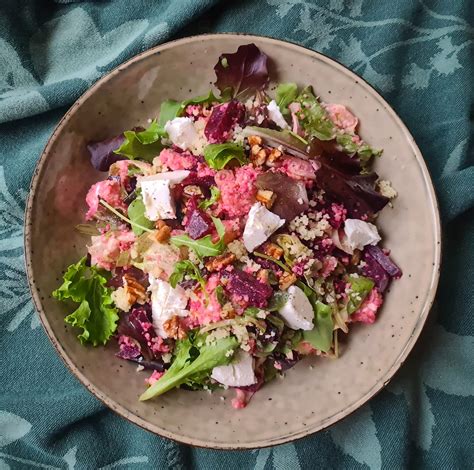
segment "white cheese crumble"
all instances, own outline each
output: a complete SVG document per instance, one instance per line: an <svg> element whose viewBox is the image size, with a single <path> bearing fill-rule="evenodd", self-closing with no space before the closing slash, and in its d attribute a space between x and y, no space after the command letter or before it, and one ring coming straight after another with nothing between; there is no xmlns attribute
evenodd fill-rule
<svg viewBox="0 0 474 470"><path fill-rule="evenodd" d="M250 252L267 240L277 229L284 225L286 219L282 219L277 215L268 210L265 206L258 202L251 207L249 212L243 235L243 239L246 249Z"/></svg>
<svg viewBox="0 0 474 470"><path fill-rule="evenodd" d="M189 312L186 308L188 302L188 298L184 289L180 286L173 287L167 282L156 278L150 274L149 279L150 286L148 290L151 292L152 316L154 328L157 334L164 338L168 338L164 328L164 323L176 315L182 317L188 316Z"/></svg>
<svg viewBox="0 0 474 470"><path fill-rule="evenodd" d="M267 107L269 118L282 129L287 129L290 127L288 124L285 120L282 114L278 105L275 100L271 100Z"/></svg>
<svg viewBox="0 0 474 470"><path fill-rule="evenodd" d="M344 232L347 238L347 242L351 249L357 249L362 250L367 245L376 245L381 239L376 226L370 223L357 219L346 219L344 226Z"/></svg>
<svg viewBox="0 0 474 470"><path fill-rule="evenodd" d="M186 150L192 147L198 138L198 134L195 128L193 120L189 117L178 117L167 122L164 127L172 143L183 150Z"/></svg>
<svg viewBox="0 0 474 470"><path fill-rule="evenodd" d="M392 186L390 182L391 181L384 180L380 180L378 183L378 187L381 194L386 197L390 199L396 198L398 194L397 192Z"/></svg>
<svg viewBox="0 0 474 470"><path fill-rule="evenodd" d="M252 385L257 382L254 370L253 358L250 354L240 351L239 351L234 362L228 365L215 367L212 371L211 378L224 385L235 387Z"/></svg>
<svg viewBox="0 0 474 470"><path fill-rule="evenodd" d="M190 172L186 170L177 170L139 178L138 185L141 188L143 201L145 208L145 215L149 220L154 221L161 219L172 219L176 218L176 212L175 203L172 196L171 191L172 186L181 182L188 176Z"/></svg>
<svg viewBox="0 0 474 470"><path fill-rule="evenodd" d="M311 304L304 292L298 287L292 284L287 291L288 295L285 304L279 310L279 312L286 324L291 328L296 330L300 329L305 330L313 330L313 324L314 312Z"/></svg>

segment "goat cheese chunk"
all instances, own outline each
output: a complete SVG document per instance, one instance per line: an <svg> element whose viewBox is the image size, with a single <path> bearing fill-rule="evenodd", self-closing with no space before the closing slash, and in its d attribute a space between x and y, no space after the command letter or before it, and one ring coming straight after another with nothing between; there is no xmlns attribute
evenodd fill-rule
<svg viewBox="0 0 474 470"><path fill-rule="evenodd" d="M347 238L347 243L352 250L357 249L362 250L367 245L376 245L381 239L376 226L370 223L357 219L345 219L344 232Z"/></svg>
<svg viewBox="0 0 474 470"><path fill-rule="evenodd" d="M154 221L161 219L172 219L176 218L176 212L175 203L171 193L172 186L181 182L188 176L190 172L186 170L176 170L178 171L165 172L155 175L140 178L138 184L142 191L142 196L145 209L145 215L149 220Z"/></svg>
<svg viewBox="0 0 474 470"><path fill-rule="evenodd" d="M164 127L172 143L183 150L186 150L192 148L199 137L192 119L188 117L177 117L167 122Z"/></svg>
<svg viewBox="0 0 474 470"><path fill-rule="evenodd" d="M269 104L267 105L268 115L271 120L281 128L284 129L289 129L290 126L288 124L285 120L282 114L278 105L275 100L271 100Z"/></svg>
<svg viewBox="0 0 474 470"><path fill-rule="evenodd" d="M288 296L285 303L279 310L279 312L287 326L293 329L312 330L314 326L313 323L314 313L312 305L302 289L292 284L287 291Z"/></svg>
<svg viewBox="0 0 474 470"><path fill-rule="evenodd" d="M212 371L211 378L224 385L233 387L248 386L256 383L257 381L254 370L253 358L250 354L242 351L239 351L236 357L236 360L230 364L216 367Z"/></svg>
<svg viewBox="0 0 474 470"><path fill-rule="evenodd" d="M266 207L259 202L256 202L251 208L249 212L243 235L244 246L250 252L267 240L277 229L284 225L286 219L282 219L277 215L268 210Z"/></svg>
<svg viewBox="0 0 474 470"><path fill-rule="evenodd" d="M173 287L167 282L156 278L150 274L149 279L150 285L148 289L151 293L153 327L158 335L164 338L168 337L164 327L165 322L169 320L174 316L184 317L188 316L189 312L186 308L188 302L188 298L184 289L180 286Z"/></svg>

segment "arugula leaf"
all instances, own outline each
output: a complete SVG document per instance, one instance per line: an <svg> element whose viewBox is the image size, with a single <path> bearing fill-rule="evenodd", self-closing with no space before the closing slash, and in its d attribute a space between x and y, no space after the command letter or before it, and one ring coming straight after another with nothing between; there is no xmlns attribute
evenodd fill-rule
<svg viewBox="0 0 474 470"><path fill-rule="evenodd" d="M333 140L336 136L336 128L330 119L327 113L314 94L311 85L303 89L297 99L295 100L301 104L301 110L298 114L302 114L303 116L301 123L306 132L311 136L323 141Z"/></svg>
<svg viewBox="0 0 474 470"><path fill-rule="evenodd" d="M209 167L219 170L224 168L230 161L235 159L242 165L249 162L245 159L244 149L241 145L233 143L223 143L221 144L213 144L207 145L204 149L204 157Z"/></svg>
<svg viewBox="0 0 474 470"><path fill-rule="evenodd" d="M162 127L157 124L155 119L145 131L124 131L125 140L118 149L114 150L114 153L126 156L131 159L138 158L150 162L160 153L164 146L161 142L161 138L166 135Z"/></svg>
<svg viewBox="0 0 474 470"><path fill-rule="evenodd" d="M332 311L331 307L319 301L312 302L315 315L313 322L314 326L313 330L303 332L303 339L311 344L316 349L327 352L331 349L333 338L333 332L334 324L332 316Z"/></svg>
<svg viewBox="0 0 474 470"><path fill-rule="evenodd" d="M106 287L107 280L104 272L94 267L86 267L86 257L84 257L75 264L70 265L63 277L63 284L52 293L53 297L61 301L69 299L79 305L76 310L65 318L65 322L71 325L82 329L82 333L77 336L82 344L90 343L94 346L107 343L116 330L117 326L118 316L111 297L112 289Z"/></svg>
<svg viewBox="0 0 474 470"><path fill-rule="evenodd" d="M143 228L154 229L154 223L148 219L145 215L145 206L143 200L141 196L137 196L128 207L128 216L132 224L131 224L133 232L138 236L142 234L145 230Z"/></svg>
<svg viewBox="0 0 474 470"><path fill-rule="evenodd" d="M288 105L295 101L298 95L298 88L296 83L282 83L277 86L276 91L276 101L283 115L287 115L291 113L288 108Z"/></svg>
<svg viewBox="0 0 474 470"><path fill-rule="evenodd" d="M341 133L336 136L336 142L342 147L343 151L349 154L357 154L359 158L362 163L367 163L373 155L377 157L381 155L382 150L374 149L367 144L363 142L354 142L353 138L354 135L346 133Z"/></svg>
<svg viewBox="0 0 474 470"><path fill-rule="evenodd" d="M177 117L180 113L182 109L182 103L174 100L166 100L161 103L159 116L158 123L161 128L164 128L165 124L169 121Z"/></svg>
<svg viewBox="0 0 474 470"><path fill-rule="evenodd" d="M215 186L211 186L210 189L211 195L209 199L202 200L199 204L199 208L206 210L218 201L220 197L220 190Z"/></svg>
<svg viewBox="0 0 474 470"><path fill-rule="evenodd" d="M169 279L169 283L174 289L178 283L183 281L185 276L189 276L190 278L196 280L204 289L205 281L200 272L198 267L193 263L189 260L183 260L176 263L173 271Z"/></svg>
<svg viewBox="0 0 474 470"><path fill-rule="evenodd" d="M351 314L358 310L360 306L375 285L374 281L366 277L361 276L355 277L357 276L350 275L347 279L351 286L351 292L348 297L347 312Z"/></svg>
<svg viewBox="0 0 474 470"><path fill-rule="evenodd" d="M151 229L138 223L139 222L133 221L131 220L118 211L104 200L103 199L99 199L99 203L102 205L119 218L125 222L129 224L134 228L135 227L140 229L143 231L151 233L154 231Z"/></svg>
<svg viewBox="0 0 474 470"><path fill-rule="evenodd" d="M207 235L199 239L195 240L186 235L180 235L171 237L170 242L177 247L186 246L194 251L198 257L203 258L203 257L216 256L221 255L225 248L224 238L225 228L221 220L215 217L211 217L216 227L217 233L219 236L219 241L214 243L211 235Z"/></svg>
<svg viewBox="0 0 474 470"><path fill-rule="evenodd" d="M144 401L163 394L172 389L179 386L184 383L195 382L198 377L200 381L209 376L213 368L222 365L228 365L231 361L233 356L228 356L228 351L237 349L239 343L235 337L231 336L219 339L210 344L206 344L205 337L200 337L200 340L188 338L176 342L176 351L174 360L169 368L162 377L140 396L140 401Z"/></svg>

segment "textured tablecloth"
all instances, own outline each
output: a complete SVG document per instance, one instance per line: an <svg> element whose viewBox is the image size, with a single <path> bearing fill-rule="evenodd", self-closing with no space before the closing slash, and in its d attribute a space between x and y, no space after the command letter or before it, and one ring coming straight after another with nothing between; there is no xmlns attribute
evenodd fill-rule
<svg viewBox="0 0 474 470"><path fill-rule="evenodd" d="M314 468L421 468L466 469L474 467L474 129L474 3L470 0L250 0L246 1L190 0L99 0L95 1L51 0L0 0L0 469L9 468L171 468L284 470ZM328 430L291 444L252 452L222 452L193 449L155 436L117 417L89 393L63 366L41 327L30 300L23 260L23 217L25 199L33 168L52 130L71 103L103 74L137 53L169 39L201 32L238 31L267 35L298 42L340 60L375 86L397 111L415 136L431 171L441 205L444 235L443 269L437 299L427 325L412 355L387 388L352 416Z"/></svg>

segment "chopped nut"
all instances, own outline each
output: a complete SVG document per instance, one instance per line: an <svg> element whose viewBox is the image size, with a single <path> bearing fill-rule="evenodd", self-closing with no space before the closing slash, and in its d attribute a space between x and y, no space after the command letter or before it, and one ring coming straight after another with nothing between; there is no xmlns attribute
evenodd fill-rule
<svg viewBox="0 0 474 470"><path fill-rule="evenodd" d="M274 202L276 198L276 194L272 191L268 190L257 190L256 200L260 202L268 208L266 209L270 209Z"/></svg>
<svg viewBox="0 0 474 470"><path fill-rule="evenodd" d="M251 160L255 167L256 166L261 166L265 163L267 156L265 149L260 149L256 154L252 154L251 156Z"/></svg>
<svg viewBox="0 0 474 470"><path fill-rule="evenodd" d="M236 256L232 253L227 253L222 255L221 255L212 259L205 264L206 269L211 272L223 270L222 269L232 263L236 260Z"/></svg>
<svg viewBox="0 0 474 470"><path fill-rule="evenodd" d="M189 196L204 196L200 187L196 185L188 185L186 186L185 186L183 191L184 195Z"/></svg>
<svg viewBox="0 0 474 470"><path fill-rule="evenodd" d="M261 282L268 284L269 275L269 271L266 269L260 269L257 273L256 278Z"/></svg>
<svg viewBox="0 0 474 470"><path fill-rule="evenodd" d="M279 150L275 148L273 148L270 152L266 160L267 167L268 166L273 166L276 161L282 156L282 152Z"/></svg>
<svg viewBox="0 0 474 470"><path fill-rule="evenodd" d="M147 299L145 287L141 284L132 276L126 273L123 277L123 286L115 290L112 294L112 298L116 306L121 310L125 312L128 312L134 303L144 304Z"/></svg>
<svg viewBox="0 0 474 470"><path fill-rule="evenodd" d="M184 339L186 336L186 331L182 327L178 316L176 314L172 317L163 324L163 328L168 337L175 339Z"/></svg>
<svg viewBox="0 0 474 470"><path fill-rule="evenodd" d="M284 250L280 247L274 243L266 243L263 250L265 254L272 257L276 259L280 259L284 252Z"/></svg>
<svg viewBox="0 0 474 470"><path fill-rule="evenodd" d="M284 272L280 278L279 281L279 285L280 289L285 290L289 287L296 282L297 278L295 274L286 272Z"/></svg>
<svg viewBox="0 0 474 470"><path fill-rule="evenodd" d="M251 148L251 154L255 156L262 150L262 147L259 145L252 145Z"/></svg>
<svg viewBox="0 0 474 470"><path fill-rule="evenodd" d="M361 258L361 251L356 249L353 254L351 258L351 263L352 265L356 265L360 262Z"/></svg>
<svg viewBox="0 0 474 470"><path fill-rule="evenodd" d="M155 234L155 238L159 243L163 243L169 240L171 233L171 227L168 226L164 221L160 220L159 219L156 223L157 231Z"/></svg>
<svg viewBox="0 0 474 470"><path fill-rule="evenodd" d="M249 145L252 147L256 145L261 145L262 143L262 138L254 135L255 136L249 136L248 139Z"/></svg>
<svg viewBox="0 0 474 470"><path fill-rule="evenodd" d="M231 319L235 318L236 314L236 313L231 303L229 302L227 302L222 308L221 315L223 319Z"/></svg>

